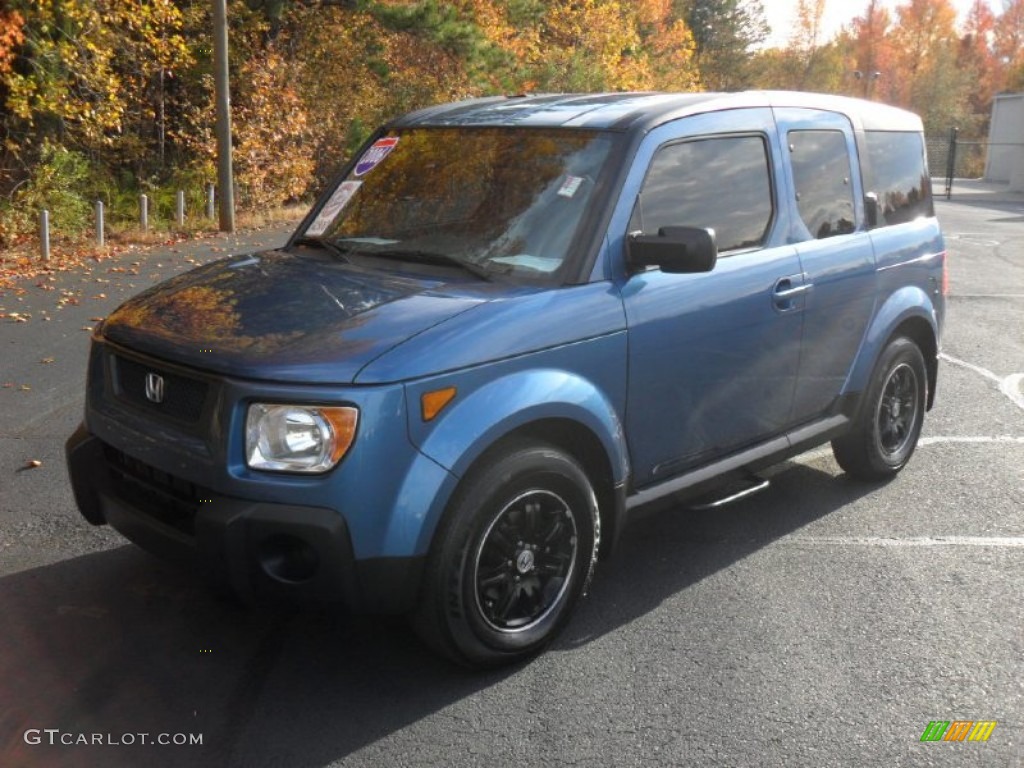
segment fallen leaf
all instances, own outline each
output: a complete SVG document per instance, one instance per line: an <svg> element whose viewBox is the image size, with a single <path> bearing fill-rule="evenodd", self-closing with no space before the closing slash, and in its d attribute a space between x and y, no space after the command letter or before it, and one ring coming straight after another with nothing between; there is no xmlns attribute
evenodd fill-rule
<svg viewBox="0 0 1024 768"><path fill-rule="evenodd" d="M22 385L19 387L20 391L31 391L31 386L29 385Z"/></svg>
<svg viewBox="0 0 1024 768"><path fill-rule="evenodd" d="M55 358L51 357L47 357L40 360L41 364L49 364L55 362Z"/></svg>

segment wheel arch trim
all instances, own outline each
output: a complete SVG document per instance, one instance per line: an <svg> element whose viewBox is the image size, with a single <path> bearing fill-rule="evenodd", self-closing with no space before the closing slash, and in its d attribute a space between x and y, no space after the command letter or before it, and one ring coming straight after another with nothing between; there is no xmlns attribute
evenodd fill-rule
<svg viewBox="0 0 1024 768"><path fill-rule="evenodd" d="M926 408L930 409L933 402L936 379L939 330L936 307L926 292L915 286L906 286L890 295L878 310L866 334L859 353L843 390L843 395L856 394L865 391L880 356L893 338L899 335L906 335L918 344L924 357L928 376L928 394Z"/></svg>
<svg viewBox="0 0 1024 768"><path fill-rule="evenodd" d="M442 413L438 424L416 445L425 458L448 473L454 481L436 489L443 492L443 498L436 498L421 526L417 551L426 551L457 484L487 452L503 441L518 435L527 435L552 443L576 458L586 467L590 463L587 456L580 456L566 440L551 437L560 431L563 437L581 429L591 438L590 443L601 448L610 478L590 478L604 518L606 508L609 516L604 521L611 532L619 529L619 491L626 486L630 468L623 425L611 401L592 383L573 373L555 369L514 372L488 383L456 401ZM409 407L409 418L417 418L416 408Z"/></svg>

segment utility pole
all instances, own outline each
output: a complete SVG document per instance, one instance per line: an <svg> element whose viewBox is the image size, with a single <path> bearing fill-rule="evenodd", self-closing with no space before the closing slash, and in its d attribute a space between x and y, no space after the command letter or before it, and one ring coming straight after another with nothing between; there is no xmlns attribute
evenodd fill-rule
<svg viewBox="0 0 1024 768"><path fill-rule="evenodd" d="M235 232L234 188L233 184L228 45L228 32L226 0L213 0L214 48L214 65L217 153L217 179L219 191L219 227L222 232Z"/></svg>

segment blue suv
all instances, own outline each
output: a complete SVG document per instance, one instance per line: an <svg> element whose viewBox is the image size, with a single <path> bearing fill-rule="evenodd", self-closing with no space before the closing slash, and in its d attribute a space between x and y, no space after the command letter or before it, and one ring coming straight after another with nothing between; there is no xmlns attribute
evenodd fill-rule
<svg viewBox="0 0 1024 768"><path fill-rule="evenodd" d="M76 502L89 523L110 524L144 548L200 563L210 576L246 598L342 603L359 610L406 614L430 646L472 667L507 663L539 650L563 627L600 559L611 553L632 509L663 496L742 495L758 487L757 471L830 440L839 465L853 477L882 480L906 466L933 400L945 303L945 249L933 207L920 118L876 103L798 93L615 94L480 99L425 109L397 118L372 136L282 249L231 257L168 280L125 303L94 331L84 424L67 442L67 455Z"/></svg>

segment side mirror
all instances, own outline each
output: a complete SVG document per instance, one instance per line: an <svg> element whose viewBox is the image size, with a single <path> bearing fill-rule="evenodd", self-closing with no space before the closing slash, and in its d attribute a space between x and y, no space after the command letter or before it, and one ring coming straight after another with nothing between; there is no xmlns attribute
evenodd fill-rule
<svg viewBox="0 0 1024 768"><path fill-rule="evenodd" d="M714 230L691 227L662 227L656 236L634 233L627 236L627 264L631 271L638 271L648 266L657 266L662 272L678 274L710 272L717 262L717 248Z"/></svg>
<svg viewBox="0 0 1024 768"><path fill-rule="evenodd" d="M866 218L869 230L878 226L879 201L877 194L873 192L867 192L864 197Z"/></svg>

